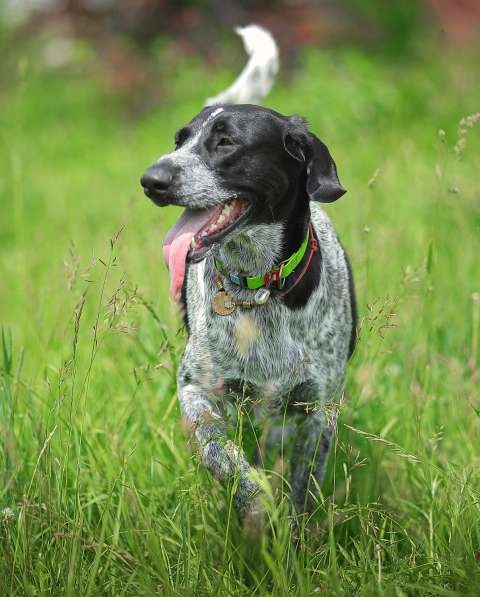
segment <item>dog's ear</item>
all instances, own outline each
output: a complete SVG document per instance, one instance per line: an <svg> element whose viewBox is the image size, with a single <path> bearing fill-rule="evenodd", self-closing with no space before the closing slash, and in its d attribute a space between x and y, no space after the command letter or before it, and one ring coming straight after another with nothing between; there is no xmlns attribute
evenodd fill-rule
<svg viewBox="0 0 480 597"><path fill-rule="evenodd" d="M287 152L296 160L305 163L307 174L306 190L311 200L322 202L334 202L346 193L338 178L336 166L325 144L320 141L316 136L309 132L287 132L284 136L284 145Z"/></svg>
<svg viewBox="0 0 480 597"><path fill-rule="evenodd" d="M320 141L315 135L309 133L309 151L307 159L307 193L311 200L328 203L335 201L345 194L346 190L341 184L339 180L335 163L331 156L329 151L325 144Z"/></svg>

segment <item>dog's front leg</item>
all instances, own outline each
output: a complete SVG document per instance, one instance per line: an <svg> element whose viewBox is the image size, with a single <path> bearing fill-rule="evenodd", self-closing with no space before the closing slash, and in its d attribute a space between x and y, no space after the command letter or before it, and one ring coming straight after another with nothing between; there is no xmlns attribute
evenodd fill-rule
<svg viewBox="0 0 480 597"><path fill-rule="evenodd" d="M182 414L187 430L196 440L203 463L216 479L226 486L235 482L234 504L240 515L261 511L258 495L258 485L250 476L251 468L240 449L231 441L227 438L221 413L213 398L208 396L208 392L203 389L200 384L194 382L191 374L185 374L185 370L181 367L178 383L178 393ZM185 377L189 380L186 384Z"/></svg>
<svg viewBox="0 0 480 597"><path fill-rule="evenodd" d="M321 485L325 472L333 430L327 423L323 412L312 411L304 416L298 426L292 453L291 468L292 499L298 512L311 512L315 507L313 496L317 494L316 484Z"/></svg>

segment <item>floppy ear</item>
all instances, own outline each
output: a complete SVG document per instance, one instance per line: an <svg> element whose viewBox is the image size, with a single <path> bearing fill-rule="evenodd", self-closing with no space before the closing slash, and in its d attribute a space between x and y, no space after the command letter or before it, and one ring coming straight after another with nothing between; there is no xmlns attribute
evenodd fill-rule
<svg viewBox="0 0 480 597"><path fill-rule="evenodd" d="M309 132L306 133L296 134L287 133L284 138L284 143L286 151L295 159L306 163L307 177L306 190L311 200L330 203L336 200L346 193L338 178L336 166L325 144L320 141L316 136Z"/></svg>

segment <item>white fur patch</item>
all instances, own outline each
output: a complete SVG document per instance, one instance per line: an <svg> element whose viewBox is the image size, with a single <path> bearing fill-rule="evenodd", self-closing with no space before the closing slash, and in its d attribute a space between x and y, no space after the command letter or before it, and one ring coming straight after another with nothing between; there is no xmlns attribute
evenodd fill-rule
<svg viewBox="0 0 480 597"><path fill-rule="evenodd" d="M223 112L224 110L224 108L220 108L222 107L215 109L208 117L204 122L202 125L202 129L206 126L209 121L210 121L219 114Z"/></svg>

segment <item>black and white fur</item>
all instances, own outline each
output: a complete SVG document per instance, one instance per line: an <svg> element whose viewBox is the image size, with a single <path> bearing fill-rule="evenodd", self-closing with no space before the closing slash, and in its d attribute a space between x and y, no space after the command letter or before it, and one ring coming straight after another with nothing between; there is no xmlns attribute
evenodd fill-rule
<svg viewBox="0 0 480 597"><path fill-rule="evenodd" d="M223 238L213 243L207 258L189 264L182 293L188 332L188 342L178 372L178 395L184 420L189 431L196 440L205 466L224 484L230 483L236 474L238 481L234 501L239 513L244 514L261 509L260 491L251 474L252 468L239 447L227 439L225 428L226 404L233 399L232 392L247 392L253 399L253 409L259 418L286 414L295 431L291 460L291 483L293 500L298 512L309 511L313 505L312 496L323 479L332 433L325 411L326 404L339 399L343 391L347 361L352 352L355 340L356 312L352 278L347 258L329 219L318 203L334 201L345 192L339 182L335 165L325 145L312 134L301 116L287 117L259 106L229 104L208 106L177 134L175 151L159 159L141 179L146 193L159 205L173 204L199 209L218 204L233 196L242 196L250 201L251 209L247 218ZM215 293L213 256L219 257L225 269L245 275L262 275L299 248L305 236L311 218L319 247L304 278L292 292L284 296L272 288L272 296L266 304L250 310L238 308L229 317L218 316L212 309L212 298ZM232 297L251 300L255 292L238 287L223 276L224 287ZM241 96L246 98L249 82L246 76ZM275 71L268 59L263 74Z"/></svg>

